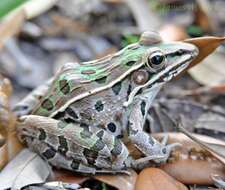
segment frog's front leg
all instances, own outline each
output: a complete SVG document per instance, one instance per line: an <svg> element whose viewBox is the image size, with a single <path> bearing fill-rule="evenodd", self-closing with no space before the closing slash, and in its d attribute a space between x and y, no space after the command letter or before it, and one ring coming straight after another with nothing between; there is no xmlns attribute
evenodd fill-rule
<svg viewBox="0 0 225 190"><path fill-rule="evenodd" d="M67 169L78 172L90 174L97 173L111 173L120 172L127 173L127 167L126 162L130 162L128 158L129 153L125 145L118 139L104 130L92 126L90 127L84 126L79 124L71 123L70 124L50 118L39 116L30 115L21 117L21 122L19 123L17 128L20 139L27 144L29 148L36 152L46 159L48 162L57 167L61 167Z"/></svg>
<svg viewBox="0 0 225 190"><path fill-rule="evenodd" d="M148 101L144 99L140 99L142 100L137 101L132 105L132 109L130 112L128 123L128 132L129 138L134 145L146 156L143 160L147 165L149 160L153 160L156 162L165 162L168 158L172 149L177 146L179 145L177 144L166 145L167 141L167 136L163 139L162 143L159 142L143 130L144 123L147 115L148 107L149 109Z"/></svg>

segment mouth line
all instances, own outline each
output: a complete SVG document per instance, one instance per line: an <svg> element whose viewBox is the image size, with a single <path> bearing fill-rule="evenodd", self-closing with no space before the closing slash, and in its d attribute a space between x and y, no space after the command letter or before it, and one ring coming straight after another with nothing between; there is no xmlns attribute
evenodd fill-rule
<svg viewBox="0 0 225 190"><path fill-rule="evenodd" d="M151 81L150 86L152 86L156 83L158 82L161 83L170 81L171 79L175 77L187 68L192 60L193 60L193 56L191 55L187 55L187 56L183 58L185 59L179 60L181 61L175 64L173 64L164 70L160 72L156 78Z"/></svg>
<svg viewBox="0 0 225 190"><path fill-rule="evenodd" d="M166 82L170 81L170 80L178 75L187 68L192 60L193 57L191 55L189 58L184 61L183 61L179 63L174 66L172 64L172 66L169 70L168 72L164 73L161 75L160 75L159 79L159 83L161 79L161 82Z"/></svg>

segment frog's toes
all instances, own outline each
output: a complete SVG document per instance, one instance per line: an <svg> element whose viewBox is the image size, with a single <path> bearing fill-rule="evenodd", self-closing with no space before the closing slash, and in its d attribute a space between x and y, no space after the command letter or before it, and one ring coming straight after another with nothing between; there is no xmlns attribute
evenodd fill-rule
<svg viewBox="0 0 225 190"><path fill-rule="evenodd" d="M162 141L161 142L161 143L164 147L166 145L168 141L168 136L169 138L168 134L165 134L163 137Z"/></svg>
<svg viewBox="0 0 225 190"><path fill-rule="evenodd" d="M171 151L173 151L176 147L180 147L182 145L179 143L172 143L174 144L164 145L162 143L161 154L162 158L160 158L154 161L157 162L166 162L169 157L171 153Z"/></svg>

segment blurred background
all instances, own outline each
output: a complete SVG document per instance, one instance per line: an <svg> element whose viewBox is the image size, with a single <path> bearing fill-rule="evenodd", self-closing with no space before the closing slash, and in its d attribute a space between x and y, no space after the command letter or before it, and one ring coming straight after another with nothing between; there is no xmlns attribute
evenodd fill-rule
<svg viewBox="0 0 225 190"><path fill-rule="evenodd" d="M0 15L1 19L0 32L0 73L9 78L12 82L14 90L11 104L13 105L34 88L41 84L54 74L59 67L66 62L81 62L96 59L115 52L129 44L137 41L141 32L148 30L154 30L159 32L162 36L164 40L182 40L189 37L196 37L208 35L225 36L225 0L107 0L47 0L43 1L39 0L0 0ZM225 84L224 45L218 48L217 53L203 62L206 62L190 71L190 75L185 76L180 85L172 84L173 88L190 89L200 87L200 85L207 86L211 86ZM222 102L225 105L221 98L217 98L214 103ZM208 99L203 101L209 103Z"/></svg>
<svg viewBox="0 0 225 190"><path fill-rule="evenodd" d="M225 0L0 0L0 114L0 129L3 124L7 127L14 126L16 119L11 112L12 108L30 92L55 74L60 67L67 62L83 62L100 58L116 52L129 44L137 42L143 31L152 30L159 32L164 41L181 41L185 39L206 36L225 36ZM190 189L202 190L208 188L207 184L211 185L217 182L211 175L216 173L224 178L225 148L225 63L225 47L223 43L200 64L187 72L178 80L174 80L167 84L160 92L153 106L149 111L151 118L146 121L145 131L152 133L162 132L171 135L172 141L184 143L182 149L173 153L169 161L178 161L173 166L167 165L162 169L184 184L191 184ZM223 165L202 149L197 150L193 142L175 133L169 133L177 130L176 126L181 123L188 131L204 135L199 139L203 140L207 137L211 137L203 142L211 144L211 148L217 147L217 153L223 156ZM96 182L97 179L120 189L133 189L138 174L133 171L132 175L128 177L112 176L104 178L100 176L86 183L95 185L97 189L116 189L114 188L106 188L102 182ZM56 175L55 180L63 181L71 176L60 172ZM9 101L11 89L8 80L1 78L1 74L11 81L13 91ZM163 174L156 184L161 184L165 176ZM75 180L84 181L91 178L82 177ZM153 171L150 176L154 174L158 177L157 171ZM0 145L4 145L5 141L1 140ZM205 186L200 188L196 184ZM151 187L148 183L145 187ZM0 166L7 163L2 164L0 159ZM171 178L167 180L171 182Z"/></svg>

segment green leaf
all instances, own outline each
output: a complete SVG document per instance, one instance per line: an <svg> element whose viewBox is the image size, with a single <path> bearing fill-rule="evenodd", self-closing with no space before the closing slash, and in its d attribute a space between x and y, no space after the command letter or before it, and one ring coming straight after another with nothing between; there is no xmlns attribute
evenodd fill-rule
<svg viewBox="0 0 225 190"><path fill-rule="evenodd" d="M122 42L120 43L122 43L122 47L125 47L130 44L138 42L139 38L139 35L128 34L128 35L123 36Z"/></svg>
<svg viewBox="0 0 225 190"><path fill-rule="evenodd" d="M11 11L13 10L25 2L29 0L0 0L0 19L6 15Z"/></svg>

